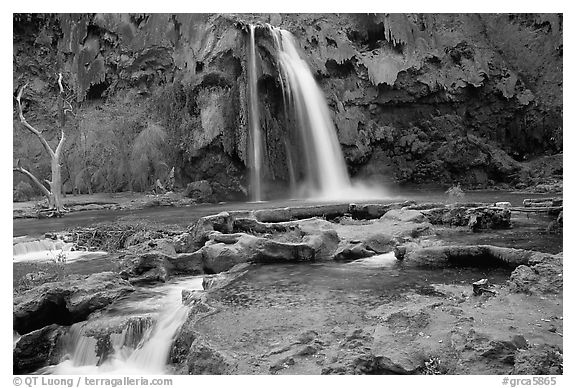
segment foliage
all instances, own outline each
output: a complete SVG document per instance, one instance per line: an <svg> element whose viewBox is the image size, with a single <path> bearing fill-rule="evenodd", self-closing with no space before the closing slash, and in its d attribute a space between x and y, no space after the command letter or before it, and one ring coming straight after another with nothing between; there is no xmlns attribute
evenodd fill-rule
<svg viewBox="0 0 576 388"><path fill-rule="evenodd" d="M137 190L144 191L150 188L150 183L167 174L169 170L166 163L165 132L159 125L150 123L147 115L145 103L141 106L129 96L123 99L112 99L104 105L88 108L82 111L78 118L78 127L70 134L67 152L63 163L68 170L71 189L79 193L98 191L115 192L129 190Z"/></svg>
<svg viewBox="0 0 576 388"><path fill-rule="evenodd" d="M28 201L34 197L38 195L38 193L29 183L24 181L20 181L13 190L13 202L21 202Z"/></svg>
<svg viewBox="0 0 576 388"><path fill-rule="evenodd" d="M136 138L131 148L130 169L133 188L140 191L148 190L154 183L157 178L167 175L170 169L164 159L164 154L163 149L165 145L166 133L163 128L156 124L150 123Z"/></svg>
<svg viewBox="0 0 576 388"><path fill-rule="evenodd" d="M449 203L456 203L462 199L465 195L464 191L463 191L460 186L460 182L455 186L453 186L448 189L445 193L447 194Z"/></svg>
<svg viewBox="0 0 576 388"><path fill-rule="evenodd" d="M172 84L165 85L159 92L157 96L152 102L155 112L160 119L167 132L166 141L167 147L173 150L182 151L188 158L193 156L188 153L194 149L194 141L193 137L194 129L201 127L200 110L197 104L197 92L192 85L177 81ZM167 164L174 165L175 160L169 160Z"/></svg>

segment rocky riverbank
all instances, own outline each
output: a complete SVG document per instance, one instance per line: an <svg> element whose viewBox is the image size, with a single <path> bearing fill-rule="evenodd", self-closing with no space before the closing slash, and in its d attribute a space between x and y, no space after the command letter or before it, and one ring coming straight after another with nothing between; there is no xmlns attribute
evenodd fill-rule
<svg viewBox="0 0 576 388"><path fill-rule="evenodd" d="M186 230L174 230L161 234L136 229L122 237L100 230L98 250L107 238L115 238L114 252L95 263L58 263L68 272L57 278L24 274L17 263L14 275L38 280L25 282L15 278L14 328L21 337L14 347L14 373L27 373L57 362L63 356L62 340L72 323L98 316L141 285L156 285L184 275L204 275L204 291L182 291L183 303L190 307L189 315L173 342L167 366L179 374L355 374L359 373L448 374L562 374L562 247L549 242L542 252L503 245L489 238L503 232L530 233L506 203L433 204L407 201L384 204L337 204L226 212L201 218ZM101 361L111 355L110 331L101 327L92 334L97 342ZM482 237L483 244L455 243L453 239L462 234ZM541 216L538 233L546 233L547 218L556 216Z"/></svg>

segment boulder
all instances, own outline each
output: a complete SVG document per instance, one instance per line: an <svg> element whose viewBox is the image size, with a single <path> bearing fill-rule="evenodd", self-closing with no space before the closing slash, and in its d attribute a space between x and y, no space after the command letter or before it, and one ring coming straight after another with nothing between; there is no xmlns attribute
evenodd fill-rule
<svg viewBox="0 0 576 388"><path fill-rule="evenodd" d="M450 265L473 266L483 267L488 266L501 266L514 268L523 264L528 264L531 258L540 252L518 249L498 247L487 245L472 245L470 246L438 246L422 248L418 248L404 253L403 260L406 265L423 266L445 266ZM403 258L397 256L398 260Z"/></svg>
<svg viewBox="0 0 576 388"><path fill-rule="evenodd" d="M233 266L230 270L216 274L212 275L204 276L202 284L204 291L211 290L221 288L225 286L234 280L242 276L247 273L247 269L251 265L247 263L244 263Z"/></svg>
<svg viewBox="0 0 576 388"><path fill-rule="evenodd" d="M202 249L205 270L215 273L221 272L231 268L237 264L251 262L265 263L310 261L315 259L315 249L307 244L301 243L286 243L264 238L257 237L241 233L230 235L214 233L210 235L211 240Z"/></svg>
<svg viewBox="0 0 576 388"><path fill-rule="evenodd" d="M26 374L31 373L43 367L55 364L59 362L62 355L61 339L67 333L67 329L57 324L52 324L31 332L22 336L17 343L13 351L13 374Z"/></svg>
<svg viewBox="0 0 576 388"><path fill-rule="evenodd" d="M349 204L332 204L330 205L321 205L301 207L291 207L271 209L263 209L254 211L254 217L261 222L283 222L298 219L315 218L313 217L333 218L342 216L348 213L349 209Z"/></svg>
<svg viewBox="0 0 576 388"><path fill-rule="evenodd" d="M407 206L411 206L416 203L413 201L406 201L401 203L379 204L353 204L353 203L349 205L349 212L354 219L376 219L381 217L389 211L393 209L400 209Z"/></svg>
<svg viewBox="0 0 576 388"><path fill-rule="evenodd" d="M93 312L103 308L120 298L135 290L132 285L115 273L109 272L101 272L89 276L73 275L66 281L47 283L31 289L20 295L14 296L13 328L21 335L54 323L63 325L67 325L84 320Z"/></svg>
<svg viewBox="0 0 576 388"><path fill-rule="evenodd" d="M185 232L173 238L174 249L176 253L180 253L191 252L193 247L193 243L191 234L187 232Z"/></svg>
<svg viewBox="0 0 576 388"><path fill-rule="evenodd" d="M182 253L172 256L167 257L167 260L170 265L170 275L174 274L181 275L198 275L204 273L203 264L203 255L201 251L197 251L192 253Z"/></svg>
<svg viewBox="0 0 576 388"><path fill-rule="evenodd" d="M157 251L152 251L139 254L129 254L125 256L120 265L121 270L120 275L133 284L139 284L161 282L165 282L171 275L196 275L204 273L202 252L198 251L191 253L183 253L170 255Z"/></svg>
<svg viewBox="0 0 576 388"><path fill-rule="evenodd" d="M184 196L195 199L198 202L214 203L216 200L214 193L210 184L207 180L202 180L198 181L195 181L188 184L184 192Z"/></svg>
<svg viewBox="0 0 576 388"><path fill-rule="evenodd" d="M448 205L448 206L423 210L421 212L429 221L432 225L464 226L468 225L469 217L466 216L467 207L461 206Z"/></svg>
<svg viewBox="0 0 576 388"><path fill-rule="evenodd" d="M126 255L122 261L120 267L121 271L120 276L124 279L128 280L131 284L136 284L162 282L166 281L168 277L168 272L167 265L169 256L161 252L156 251L148 252L147 253Z"/></svg>
<svg viewBox="0 0 576 388"><path fill-rule="evenodd" d="M315 252L315 260L320 260L331 259L338 247L340 240L336 231L332 230L324 230L317 233L304 236L301 242L313 248Z"/></svg>
<svg viewBox="0 0 576 388"><path fill-rule="evenodd" d="M377 253L371 250L367 249L363 242L358 242L356 243L348 243L340 248L336 251L334 256L334 260L341 261L349 261L364 258L370 257L376 255Z"/></svg>
<svg viewBox="0 0 576 388"><path fill-rule="evenodd" d="M531 294L561 294L563 289L563 277L562 254L554 255L540 254L535 256L525 265L520 265L513 271L508 282L509 289L513 292Z"/></svg>
<svg viewBox="0 0 576 388"><path fill-rule="evenodd" d="M217 350L213 345L203 338L196 338L193 342L191 346L186 360L187 374L196 375L218 375L231 374L234 372L236 364L231 356L229 356L223 352Z"/></svg>
<svg viewBox="0 0 576 388"><path fill-rule="evenodd" d="M390 220L404 222L408 222L419 223L428 222L428 220L423 214L423 213L417 210L396 209L392 209L384 214L381 218L385 220Z"/></svg>
<svg viewBox="0 0 576 388"><path fill-rule="evenodd" d="M233 228L234 232L259 233L259 234L274 233L280 233L288 231L288 229L293 229L296 227L293 225L288 225L284 223L264 223L252 218L243 218L235 218L233 221Z"/></svg>
<svg viewBox="0 0 576 388"><path fill-rule="evenodd" d="M459 226L467 226L474 231L482 229L498 229L510 227L511 212L507 207L485 206L476 206L476 203L467 204L449 205L442 207L421 210L422 214L428 219L430 223L436 225Z"/></svg>
<svg viewBox="0 0 576 388"><path fill-rule="evenodd" d="M473 231L477 231L483 229L501 229L510 227L511 212L508 208L495 207L485 208L479 207L481 208L473 208L466 211L465 216L469 218L468 223L468 227Z"/></svg>
<svg viewBox="0 0 576 388"><path fill-rule="evenodd" d="M193 252L203 247L209 238L209 234L214 231L217 231L221 233L232 233L234 229L234 217L227 212L222 212L218 214L200 218L194 225L190 227L188 231L189 235L187 238L186 245L188 252Z"/></svg>
<svg viewBox="0 0 576 388"><path fill-rule="evenodd" d="M538 344L540 345L535 345L521 352L517 352L514 359L514 367L513 374L518 375L563 375L563 356L562 351L558 346L546 344Z"/></svg>

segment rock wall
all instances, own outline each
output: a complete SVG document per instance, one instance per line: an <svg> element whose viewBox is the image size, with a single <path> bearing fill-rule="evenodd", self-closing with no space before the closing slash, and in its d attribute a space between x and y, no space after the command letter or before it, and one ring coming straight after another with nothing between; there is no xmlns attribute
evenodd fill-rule
<svg viewBox="0 0 576 388"><path fill-rule="evenodd" d="M247 24L257 22L258 86L265 145L264 181L280 187L288 182L286 142L291 142L270 37L262 23L268 23L289 30L297 37L310 66L328 100L351 174L360 178L388 182L438 183L489 186L499 182L516 184L525 178L523 162L542 155L562 153L562 15L456 14L216 14L86 14L64 15L14 14L14 90L29 81L24 110L29 121L44 129L51 142L56 140L56 73L62 72L76 114L67 121L68 151L63 168L67 191L98 191L145 190L136 178L147 174L161 179L175 165L177 183L184 187L188 182L207 179L220 199L244 198L247 186L247 145L246 67ZM48 177L48 162L37 141L26 134L14 121L14 157L43 177ZM144 153L137 136L152 125L160 128L157 142Z"/></svg>

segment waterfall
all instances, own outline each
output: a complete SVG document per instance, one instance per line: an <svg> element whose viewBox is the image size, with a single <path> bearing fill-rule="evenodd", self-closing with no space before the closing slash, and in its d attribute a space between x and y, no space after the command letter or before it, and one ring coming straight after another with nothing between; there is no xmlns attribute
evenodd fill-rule
<svg viewBox="0 0 576 388"><path fill-rule="evenodd" d="M262 197L261 177L262 173L262 144L260 124L260 119L257 94L258 94L257 83L256 58L255 39L255 30L254 25L250 25L250 40L248 56L248 83L250 122L250 148L251 154L250 156L251 172L250 196L252 201L261 201Z"/></svg>
<svg viewBox="0 0 576 388"><path fill-rule="evenodd" d="M287 31L269 26L278 54L278 61L280 68L281 85L289 110L295 114L296 122L304 149L304 158L306 177L305 185L309 191L309 195L326 199L333 198L339 194L350 190L351 184L345 162L330 114L327 103L321 90L317 84L305 60L300 56L293 35Z"/></svg>
<svg viewBox="0 0 576 388"><path fill-rule="evenodd" d="M28 241L22 241L18 237L13 245L13 262L39 261L48 262L70 262L81 259L106 255L106 252L98 251L74 251L75 243L67 243L61 240L43 239Z"/></svg>
<svg viewBox="0 0 576 388"><path fill-rule="evenodd" d="M129 300L123 305L117 306L115 310L124 311L141 311L147 313L143 316L136 316L129 319L120 333L109 333L109 341L112 347L111 354L106 356L98 354L98 340L88 334L88 327L92 327L94 332L94 323L90 326L90 322L81 322L72 326L66 340L68 353L58 365L46 368L39 372L54 374L162 374L171 372L167 369L167 362L172 343L179 329L186 320L190 308L182 304L181 297L182 289L191 289L202 290L202 277L193 277L155 288L155 297L133 301ZM105 316L97 318L102 322L96 322L97 331L101 331L108 327L113 327L115 320L124 320L125 316ZM152 319L149 314L150 308L158 308Z"/></svg>

